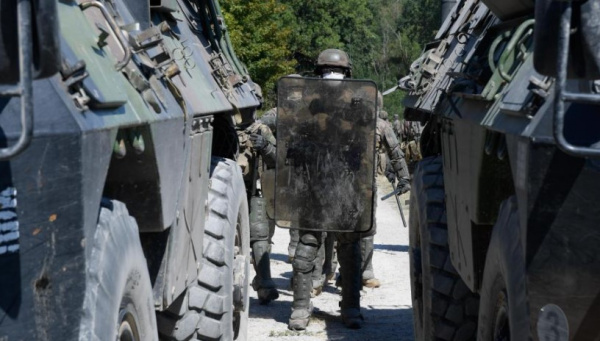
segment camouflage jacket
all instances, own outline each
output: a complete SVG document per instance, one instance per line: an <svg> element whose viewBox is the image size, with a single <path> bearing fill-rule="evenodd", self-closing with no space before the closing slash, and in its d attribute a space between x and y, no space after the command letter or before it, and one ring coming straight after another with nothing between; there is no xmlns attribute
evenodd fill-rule
<svg viewBox="0 0 600 341"><path fill-rule="evenodd" d="M238 158L238 163L242 169L244 176L246 176L250 174L253 167L258 160L255 160L255 155L258 154L260 155L264 164L269 168L275 168L276 148L276 140L270 128L258 120L244 129L238 129L237 131L240 148L240 154ZM267 143L266 147L257 152L254 147L250 138L251 134L257 134L262 136L266 139Z"/></svg>

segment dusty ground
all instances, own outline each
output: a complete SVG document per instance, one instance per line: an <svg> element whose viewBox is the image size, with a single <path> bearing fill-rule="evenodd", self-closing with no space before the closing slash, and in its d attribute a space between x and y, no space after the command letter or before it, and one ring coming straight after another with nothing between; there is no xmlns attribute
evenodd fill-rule
<svg viewBox="0 0 600 341"><path fill-rule="evenodd" d="M275 340L385 340L413 340L413 326L408 263L408 229L403 227L395 199L391 198L383 202L379 200L376 216L378 229L375 238L375 249L373 261L376 276L381 280L382 286L376 289L364 289L361 296L361 306L365 322L361 330L347 330L341 322L338 304L340 300L339 292L331 282L320 295L313 300L315 310L307 330L303 332L295 332L287 329L287 324L291 309L292 293L289 289L289 282L292 272L291 264L287 263L287 248L289 240L289 230L278 228L275 233L272 254L272 274L280 292L280 298L267 306L259 305L255 292L251 289L248 341ZM381 176L378 180L380 197L391 191L391 185ZM405 215L408 223L408 205L405 205L409 197L408 193L401 197ZM255 275L252 269L251 278Z"/></svg>

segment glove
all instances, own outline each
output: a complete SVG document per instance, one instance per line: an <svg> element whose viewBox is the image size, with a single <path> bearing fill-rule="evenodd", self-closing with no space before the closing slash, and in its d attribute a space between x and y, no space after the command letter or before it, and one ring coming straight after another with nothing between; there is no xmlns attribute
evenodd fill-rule
<svg viewBox="0 0 600 341"><path fill-rule="evenodd" d="M401 195L402 194L407 192L411 190L410 181L408 178L401 178L399 177L398 185L397 187L398 189L399 187Z"/></svg>
<svg viewBox="0 0 600 341"><path fill-rule="evenodd" d="M261 135L254 133L250 135L250 139L254 149L258 151L265 149L268 143L266 139Z"/></svg>

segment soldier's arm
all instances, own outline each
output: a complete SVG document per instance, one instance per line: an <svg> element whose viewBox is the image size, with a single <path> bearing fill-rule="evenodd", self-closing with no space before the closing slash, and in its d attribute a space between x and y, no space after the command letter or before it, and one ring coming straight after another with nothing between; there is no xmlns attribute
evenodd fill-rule
<svg viewBox="0 0 600 341"><path fill-rule="evenodd" d="M264 163L266 164L268 169L275 168L276 156L276 141L269 127L264 124L260 124L256 135L261 136L264 141L259 145L255 145L255 148L260 154ZM255 142L257 137L253 137L253 145Z"/></svg>
<svg viewBox="0 0 600 341"><path fill-rule="evenodd" d="M264 124L274 133L276 128L276 112L277 108L273 108L265 112L265 113L260 119L260 121Z"/></svg>
<svg viewBox="0 0 600 341"><path fill-rule="evenodd" d="M391 165L396 175L399 180L404 179L408 181L409 175L408 170L404 156L397 139L390 125L386 124L382 129L382 141L390 160Z"/></svg>

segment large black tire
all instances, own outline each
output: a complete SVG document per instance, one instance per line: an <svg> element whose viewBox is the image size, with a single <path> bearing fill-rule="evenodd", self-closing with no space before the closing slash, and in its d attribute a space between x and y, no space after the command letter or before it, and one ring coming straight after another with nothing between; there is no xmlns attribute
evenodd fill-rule
<svg viewBox="0 0 600 341"><path fill-rule="evenodd" d="M411 192L409 223L409 247L411 287L414 316L415 340L450 340L455 341L474 340L477 328L478 296L470 291L451 263L449 252L442 159L438 156L426 158L419 162L415 170Z"/></svg>
<svg viewBox="0 0 600 341"><path fill-rule="evenodd" d="M137 224L129 214L124 204L120 202L104 200L101 208L97 227L91 242L86 277L86 291L84 301L83 315L80 322L80 340L137 340L141 341L158 339L151 283L146 262L140 242Z"/></svg>
<svg viewBox="0 0 600 341"><path fill-rule="evenodd" d="M489 248L487 253L481 290L481 300L479 312L478 340L482 341L493 340L509 340L514 341L529 340L529 322L528 305L526 291L526 274L524 252L521 241L516 198L512 197L502 203L497 221L494 227Z"/></svg>
<svg viewBox="0 0 600 341"><path fill-rule="evenodd" d="M208 198L208 215L204 232L203 255L199 277L166 311L159 313L158 318L159 332L164 340L246 340L249 303L248 289L249 265L249 238L248 205L241 170L235 161L223 158L213 158L211 166L210 187Z"/></svg>

